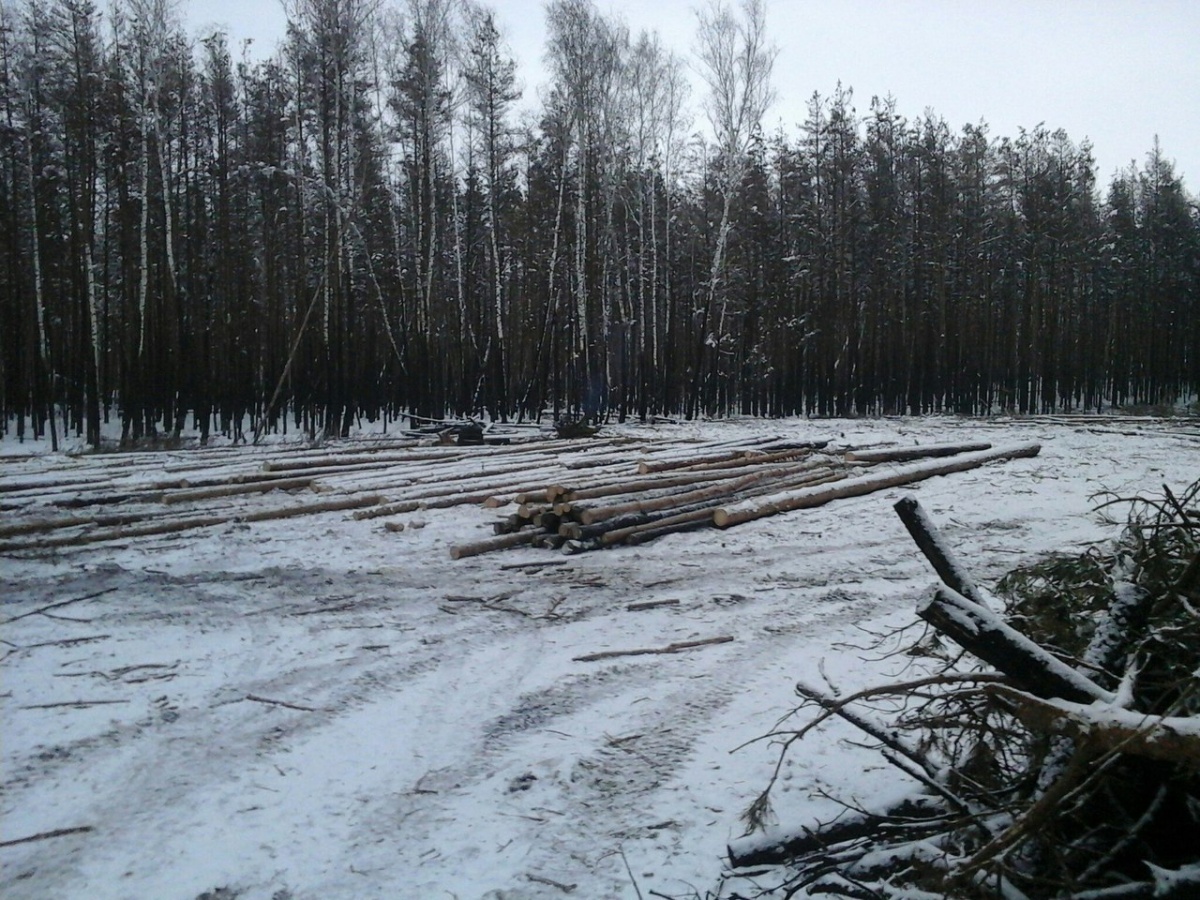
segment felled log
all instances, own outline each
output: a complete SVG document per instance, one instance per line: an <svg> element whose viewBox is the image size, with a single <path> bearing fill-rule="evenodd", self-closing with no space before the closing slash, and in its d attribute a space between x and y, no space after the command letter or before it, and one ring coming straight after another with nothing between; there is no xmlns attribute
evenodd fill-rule
<svg viewBox="0 0 1200 900"><path fill-rule="evenodd" d="M813 471L829 471L814 468L815 464L811 465L800 464L795 466L762 469L734 479L718 481L705 487L679 493L673 493L650 499L636 499L623 503L583 510L578 517L585 524L592 524L604 519L630 512L646 512L726 497L766 480L784 480L790 478L806 479Z"/></svg>
<svg viewBox="0 0 1200 900"><path fill-rule="evenodd" d="M162 502L169 505L179 503L256 493L264 493L276 490L296 490L311 488L315 479L309 477L302 478L276 479L250 482L166 493L161 498Z"/></svg>
<svg viewBox="0 0 1200 900"><path fill-rule="evenodd" d="M1029 443L963 455L946 461L924 461L885 472L874 472L867 475L841 480L831 485L805 488L770 496L764 500L748 501L719 509L714 514L715 525L723 528L788 511L819 506L834 500L864 495L876 491L916 482L941 475L964 471L995 461L1036 456L1040 451L1040 444Z"/></svg>
<svg viewBox="0 0 1200 900"><path fill-rule="evenodd" d="M918 445L909 447L899 447L855 450L845 453L846 462L866 462L870 463L910 461L920 459L951 456L963 453L989 450L993 445L985 442L975 442L971 443Z"/></svg>
<svg viewBox="0 0 1200 900"><path fill-rule="evenodd" d="M757 452L744 453L739 457L734 459L712 462L694 464L679 468L680 472L697 472L730 469L796 460L812 454L812 449L803 449L761 453Z"/></svg>
<svg viewBox="0 0 1200 900"><path fill-rule="evenodd" d="M784 444L781 436L753 438L736 438L718 441L693 442L679 449L660 450L656 448L649 457L639 461L638 472L644 474L669 471L698 463L734 459L756 451L796 449L793 445Z"/></svg>
<svg viewBox="0 0 1200 900"><path fill-rule="evenodd" d="M1000 685L991 685L987 690L1003 698L1015 716L1028 727L1040 732L1065 734L1078 739L1086 739L1092 747L1169 762L1200 769L1200 716L1185 716L1173 717L1149 715L1105 704L1072 702L1064 699L1045 699Z"/></svg>
<svg viewBox="0 0 1200 900"><path fill-rule="evenodd" d="M553 485L545 491L547 496L573 503L580 501L675 487L686 487L695 484L731 480L738 477L742 474L734 471L713 471L705 472L677 474L665 473L656 477L652 476L630 480L626 477L616 478L599 483L593 482L584 487L572 488L564 484Z"/></svg>
<svg viewBox="0 0 1200 900"><path fill-rule="evenodd" d="M915 837L944 828L944 819L949 811L940 799L928 796L917 796L904 800L895 806L881 812L849 811L833 821L791 831L775 828L735 839L727 845L729 860L734 868L785 863L803 854L824 850L835 845L885 832L893 836L903 835Z"/></svg>
<svg viewBox="0 0 1200 900"><path fill-rule="evenodd" d="M677 459L658 461L640 461L637 468L639 474L647 474L684 469L697 465L740 460L745 458L746 450L742 448Z"/></svg>
<svg viewBox="0 0 1200 900"><path fill-rule="evenodd" d="M452 560L457 560L477 555L533 543L547 536L543 533L535 530L527 529L515 533L451 547L449 552Z"/></svg>
<svg viewBox="0 0 1200 900"><path fill-rule="evenodd" d="M1027 690L1040 697L1057 697L1086 704L1097 700L1112 704L1115 696L1041 647L1036 643L1010 626L994 613L945 586L939 586L925 604L917 610L919 616L975 656L989 664Z"/></svg>
<svg viewBox="0 0 1200 900"><path fill-rule="evenodd" d="M116 540L171 534L193 529L227 524L235 521L236 516L229 514L210 516L200 516L167 521L99 529L81 534L50 537L28 542L10 542L0 543L0 552L79 546Z"/></svg>
<svg viewBox="0 0 1200 900"><path fill-rule="evenodd" d="M415 501L406 501L397 503L386 504L371 508L359 510L352 515L355 520L363 520L412 512L420 508L421 504Z"/></svg>
<svg viewBox="0 0 1200 900"><path fill-rule="evenodd" d="M142 521L151 517L152 513L130 513L122 514L84 516L68 516L52 519L43 519L0 526L0 538L7 538L91 525L106 527L131 524Z"/></svg>
<svg viewBox="0 0 1200 900"><path fill-rule="evenodd" d="M708 525L711 521L712 513L711 508L705 507L700 509L674 514L656 521L621 529L606 532L598 538L603 546L610 546L629 540L640 538L644 540L668 534Z"/></svg>
<svg viewBox="0 0 1200 900"><path fill-rule="evenodd" d="M379 505L383 498L377 495L356 495L294 506L241 513L235 517L235 521L249 523L283 519L328 512L343 511Z"/></svg>

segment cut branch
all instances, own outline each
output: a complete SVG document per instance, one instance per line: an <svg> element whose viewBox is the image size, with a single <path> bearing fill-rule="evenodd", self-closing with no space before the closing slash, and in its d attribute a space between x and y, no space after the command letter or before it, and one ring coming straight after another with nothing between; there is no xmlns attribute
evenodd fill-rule
<svg viewBox="0 0 1200 900"><path fill-rule="evenodd" d="M720 636L711 638L689 641L672 643L664 647L608 651L602 651L572 658L577 662L587 662L628 656L673 654L704 646L730 642L734 640L734 636Z"/></svg>
<svg viewBox="0 0 1200 900"><path fill-rule="evenodd" d="M942 586L937 588L924 606L918 609L918 615L980 659L988 663L1014 681L1040 697L1059 697L1085 703L1097 700L1107 703L1114 702L1114 696L1007 624L994 613L969 600L950 588Z"/></svg>

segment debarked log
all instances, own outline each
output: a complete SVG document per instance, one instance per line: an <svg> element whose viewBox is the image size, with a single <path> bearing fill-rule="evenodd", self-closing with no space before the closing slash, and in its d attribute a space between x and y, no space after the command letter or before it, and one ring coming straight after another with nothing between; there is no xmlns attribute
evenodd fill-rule
<svg viewBox="0 0 1200 900"><path fill-rule="evenodd" d="M714 523L719 527L730 527L757 519L789 511L819 506L834 500L858 496L939 476L973 469L994 461L1033 457L1040 453L1040 444L1028 443L967 454L943 461L923 461L884 472L875 472L859 477L843 479L831 485L805 488L772 495L764 499L747 501L719 509L714 513Z"/></svg>
<svg viewBox="0 0 1200 900"><path fill-rule="evenodd" d="M924 605L917 610L919 616L968 651L1035 695L1047 698L1057 697L1086 704L1098 700L1108 704L1114 701L1114 695L1056 657L1003 621L998 615L945 586L939 586Z"/></svg>

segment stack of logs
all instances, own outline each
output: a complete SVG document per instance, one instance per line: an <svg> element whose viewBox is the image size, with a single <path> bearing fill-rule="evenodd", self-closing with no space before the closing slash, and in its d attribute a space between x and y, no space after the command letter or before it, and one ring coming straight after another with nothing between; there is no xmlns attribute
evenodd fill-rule
<svg viewBox="0 0 1200 900"><path fill-rule="evenodd" d="M660 536L714 526L726 528L787 511L801 509L977 467L993 461L1035 456L1041 448L1035 443L993 449L988 443L919 446L826 453L827 442L779 443L756 449L728 449L701 454L686 450L640 462L630 474L608 472L591 478L581 475L572 483L557 483L509 497L491 497L483 504L492 510L513 502L518 509L493 525L497 537L451 547L451 558L457 559L519 546L540 546L574 553L626 544L639 544Z"/></svg>

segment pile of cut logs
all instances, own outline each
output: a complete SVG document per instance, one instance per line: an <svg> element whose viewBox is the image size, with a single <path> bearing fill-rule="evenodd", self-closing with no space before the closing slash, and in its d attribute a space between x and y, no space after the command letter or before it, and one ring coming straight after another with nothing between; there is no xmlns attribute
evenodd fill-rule
<svg viewBox="0 0 1200 900"><path fill-rule="evenodd" d="M801 509L981 466L994 461L1035 456L1041 448L1033 443L997 448L985 443L877 448L834 453L827 451L828 442L777 442L752 448L709 445L702 449L674 449L640 461L633 472L615 469L603 458L592 461L597 473L589 476L585 467L570 470L579 473L576 477L512 495L487 498L483 506L494 509L514 503L517 509L494 524L495 537L450 548L453 560L519 546L536 546L580 552L623 544L638 544L668 534L709 527L727 528L776 514Z"/></svg>

